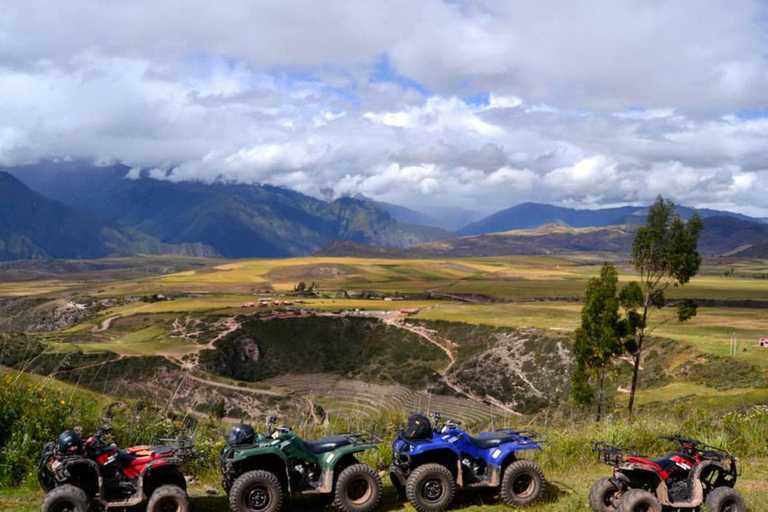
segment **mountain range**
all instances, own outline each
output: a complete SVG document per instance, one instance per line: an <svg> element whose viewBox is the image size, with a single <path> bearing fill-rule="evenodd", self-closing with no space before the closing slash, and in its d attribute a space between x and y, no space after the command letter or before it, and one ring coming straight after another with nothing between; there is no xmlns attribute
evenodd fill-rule
<svg viewBox="0 0 768 512"><path fill-rule="evenodd" d="M117 229L121 233L142 234L152 240L183 247L187 244L202 244L216 254L228 258L251 257L284 257L310 254L320 249L330 240L350 240L375 246L404 247L452 236L450 232L433 227L414 225L397 221L383 208L370 201L344 197L328 202L286 189L271 186L219 183L176 182L150 178L145 172L133 177L128 167L120 165L105 167L82 166L75 163L49 163L8 169L36 192L39 198L45 197L60 210ZM78 235L67 242L34 252L30 250L16 251L19 257L98 257L106 250L86 251L77 249L86 237ZM36 219L37 223L56 225L57 220L41 212ZM0 191L0 201L13 192L4 186ZM87 233L99 231L91 227ZM10 233L0 235L4 240ZM63 234L69 231L56 229Z"/></svg>
<svg viewBox="0 0 768 512"><path fill-rule="evenodd" d="M133 170L123 165L100 167L80 162L46 162L0 170L0 260L43 258L96 258L112 254L165 253L234 258L247 257L284 257L314 254L325 247L325 253L408 254L422 256L474 256L512 254L536 254L596 250L628 252L634 227L643 222L648 207L638 206L582 210L535 203L520 204L478 220L478 212L448 207L426 213L360 196L325 201L280 187L219 182L211 184L150 178L149 172ZM678 206L678 213L686 219L696 210L706 221L699 248L704 254L765 253L768 246L768 224L761 220L732 212Z"/></svg>
<svg viewBox="0 0 768 512"><path fill-rule="evenodd" d="M572 227L554 223L534 228L459 237L427 243L403 249L374 248L350 242L331 243L322 251L322 255L340 257L346 256L388 258L447 258L520 255L550 255L580 252L601 252L627 254L631 251L636 225L628 224L582 227ZM762 258L768 257L768 224L758 223L727 216L706 217L698 248L703 256L718 256L723 255Z"/></svg>
<svg viewBox="0 0 768 512"><path fill-rule="evenodd" d="M137 230L115 223L103 218L82 212L45 197L33 191L20 181L8 173L0 172L0 260L33 259L52 257L74 259L103 257L112 254L185 254L195 256L215 256L217 252L210 247L200 243L168 244Z"/></svg>
<svg viewBox="0 0 768 512"><path fill-rule="evenodd" d="M550 224L557 224L573 227L589 227L619 225L636 225L644 223L648 206L627 206L597 209L575 209L537 203L524 203L494 213L476 222L470 223L455 232L459 236L466 236L535 228ZM696 211L702 218L721 217L729 217L741 220L763 224L763 220L732 212L708 209L695 209L684 206L677 206L676 210L683 219L689 218Z"/></svg>

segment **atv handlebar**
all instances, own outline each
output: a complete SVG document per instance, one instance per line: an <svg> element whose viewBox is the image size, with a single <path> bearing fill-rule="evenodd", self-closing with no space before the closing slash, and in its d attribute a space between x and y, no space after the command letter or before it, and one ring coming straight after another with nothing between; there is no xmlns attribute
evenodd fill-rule
<svg viewBox="0 0 768 512"><path fill-rule="evenodd" d="M104 425L99 428L90 438L91 443L86 442L87 445L97 448L102 448L108 446L109 442L103 436L110 433L113 431L113 427Z"/></svg>
<svg viewBox="0 0 768 512"><path fill-rule="evenodd" d="M674 435L665 435L659 436L660 438L681 444L683 446L697 446L702 444L702 442L698 440L694 439L688 438L683 437L678 434Z"/></svg>
<svg viewBox="0 0 768 512"><path fill-rule="evenodd" d="M442 414L439 412L435 412L430 415L430 419L433 425L433 429L437 431L441 431L444 429L449 429L456 428L462 424L462 422L458 420L450 420L446 419L441 424Z"/></svg>
<svg viewBox="0 0 768 512"><path fill-rule="evenodd" d="M690 454L695 454L707 459L720 460L732 460L736 458L727 451L720 448L708 445L699 440L695 439L686 438L676 434L671 436L665 435L659 437L663 439L679 443L682 449L686 450Z"/></svg>

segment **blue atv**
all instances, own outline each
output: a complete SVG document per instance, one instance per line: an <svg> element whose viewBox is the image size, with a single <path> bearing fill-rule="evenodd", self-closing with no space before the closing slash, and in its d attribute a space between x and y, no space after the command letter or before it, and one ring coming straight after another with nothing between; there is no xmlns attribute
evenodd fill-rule
<svg viewBox="0 0 768 512"><path fill-rule="evenodd" d="M544 476L540 467L531 461L518 458L518 452L529 450L540 450L541 446L533 433L506 429L483 433L474 438L458 427L460 422L450 421L439 422L441 417L438 412L431 416L432 421L419 414L412 415L405 430L399 431L392 447L393 459L390 469L390 476L396 489L405 496L418 512L435 512L443 510L452 502L457 484L464 488L498 488L503 501L512 507L531 504L539 498L544 487Z"/></svg>

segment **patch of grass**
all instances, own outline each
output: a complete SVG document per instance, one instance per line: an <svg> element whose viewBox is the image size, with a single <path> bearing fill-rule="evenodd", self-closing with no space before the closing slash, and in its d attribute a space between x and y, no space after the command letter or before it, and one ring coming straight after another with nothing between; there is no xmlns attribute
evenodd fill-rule
<svg viewBox="0 0 768 512"><path fill-rule="evenodd" d="M762 388L768 386L764 373L760 367L731 357L706 354L690 361L676 371L678 377L699 384L719 390L726 390L736 388Z"/></svg>

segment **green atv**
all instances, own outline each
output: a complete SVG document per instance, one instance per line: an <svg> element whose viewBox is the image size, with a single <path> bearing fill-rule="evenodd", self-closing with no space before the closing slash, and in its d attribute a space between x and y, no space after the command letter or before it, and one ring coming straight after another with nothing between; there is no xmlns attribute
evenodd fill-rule
<svg viewBox="0 0 768 512"><path fill-rule="evenodd" d="M275 426L276 417L272 416L267 421L266 434L256 434L251 425L241 424L233 428L220 455L222 475L222 484L229 497L229 505L232 512L277 512L281 507L284 494L320 494L333 495L333 505L345 512L370 512L378 505L382 491L381 478L372 467L357 460L356 454L379 447L367 440L367 435L363 433L348 433L326 437L314 442L304 441L285 426Z"/></svg>

